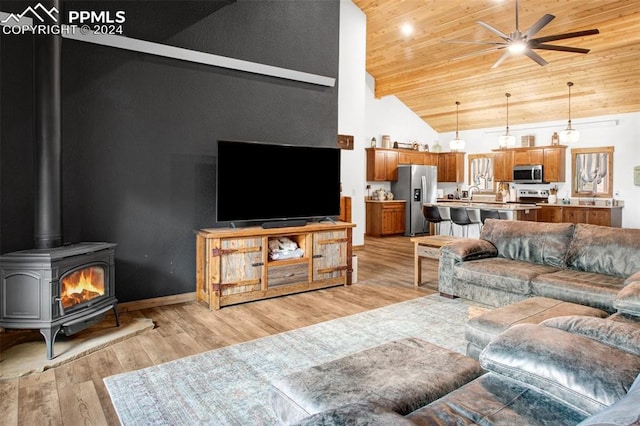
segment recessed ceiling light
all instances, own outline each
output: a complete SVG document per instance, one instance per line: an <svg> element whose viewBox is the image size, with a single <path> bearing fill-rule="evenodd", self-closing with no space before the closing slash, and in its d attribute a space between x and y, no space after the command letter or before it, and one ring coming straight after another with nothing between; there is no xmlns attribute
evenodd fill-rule
<svg viewBox="0 0 640 426"><path fill-rule="evenodd" d="M401 26L401 30L402 32L405 36L409 36L413 33L414 29L412 25L408 23L406 23Z"/></svg>

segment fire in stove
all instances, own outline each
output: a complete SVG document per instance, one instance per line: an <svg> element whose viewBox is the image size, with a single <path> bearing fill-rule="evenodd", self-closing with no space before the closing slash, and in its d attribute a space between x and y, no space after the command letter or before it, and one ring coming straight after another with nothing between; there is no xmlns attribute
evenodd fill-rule
<svg viewBox="0 0 640 426"><path fill-rule="evenodd" d="M61 286L61 293L60 298L64 309L68 309L72 307L89 301L105 294L105 269L101 266L90 266L76 271L69 274L62 279Z"/></svg>

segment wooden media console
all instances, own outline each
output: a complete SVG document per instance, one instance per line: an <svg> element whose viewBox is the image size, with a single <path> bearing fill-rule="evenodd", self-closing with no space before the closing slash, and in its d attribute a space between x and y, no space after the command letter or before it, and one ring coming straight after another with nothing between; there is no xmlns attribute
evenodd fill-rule
<svg viewBox="0 0 640 426"><path fill-rule="evenodd" d="M310 223L304 226L266 229L260 227L203 229L196 231L196 299L208 304L210 309L219 309L224 306L334 286L351 284L352 264L352 229L356 224L344 222L326 223ZM303 253L299 258L276 260L271 260L269 256L269 242L281 238L286 238L296 243Z"/></svg>

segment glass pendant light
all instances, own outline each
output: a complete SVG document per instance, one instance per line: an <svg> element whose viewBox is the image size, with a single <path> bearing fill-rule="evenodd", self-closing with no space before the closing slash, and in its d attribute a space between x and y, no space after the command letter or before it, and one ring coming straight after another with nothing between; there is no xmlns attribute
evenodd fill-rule
<svg viewBox="0 0 640 426"><path fill-rule="evenodd" d="M452 152L463 151L465 147L465 142L463 139L459 138L458 125L458 108L461 102L457 101L456 102L456 131L455 138L450 141L450 149Z"/></svg>
<svg viewBox="0 0 640 426"><path fill-rule="evenodd" d="M515 146L516 140L515 136L511 135L509 131L509 97L512 95L509 93L505 93L507 100L507 112L506 116L507 118L506 131L504 135L499 136L498 140L499 148L503 149L506 148L511 148Z"/></svg>
<svg viewBox="0 0 640 426"><path fill-rule="evenodd" d="M574 84L571 82L566 82L569 89L569 98L568 96L569 104L569 113L568 124L566 129L560 132L559 136L560 140L560 143L565 144L575 143L579 141L579 132L572 128L571 115L571 88Z"/></svg>

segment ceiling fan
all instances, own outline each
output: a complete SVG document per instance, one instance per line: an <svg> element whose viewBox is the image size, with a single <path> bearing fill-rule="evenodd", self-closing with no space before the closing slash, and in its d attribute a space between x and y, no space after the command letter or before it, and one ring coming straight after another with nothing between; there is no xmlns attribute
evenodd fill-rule
<svg viewBox="0 0 640 426"><path fill-rule="evenodd" d="M506 59L511 55L520 53L524 54L542 66L549 64L543 58L534 51L534 49L545 50L551 50L585 54L589 52L589 49L571 47L546 44L548 42L591 35L599 34L599 29L594 29L553 35L535 38L531 38L553 20L556 16L550 14L546 14L524 32L520 32L518 17L518 0L515 0L515 29L511 34L506 34L492 26L482 21L477 21L477 23L498 36L503 40L498 42L478 41L459 41L451 40L446 42L455 43L468 44L491 45L492 47L455 58L459 59L495 51L505 50L498 60L492 65L492 69L497 67Z"/></svg>

